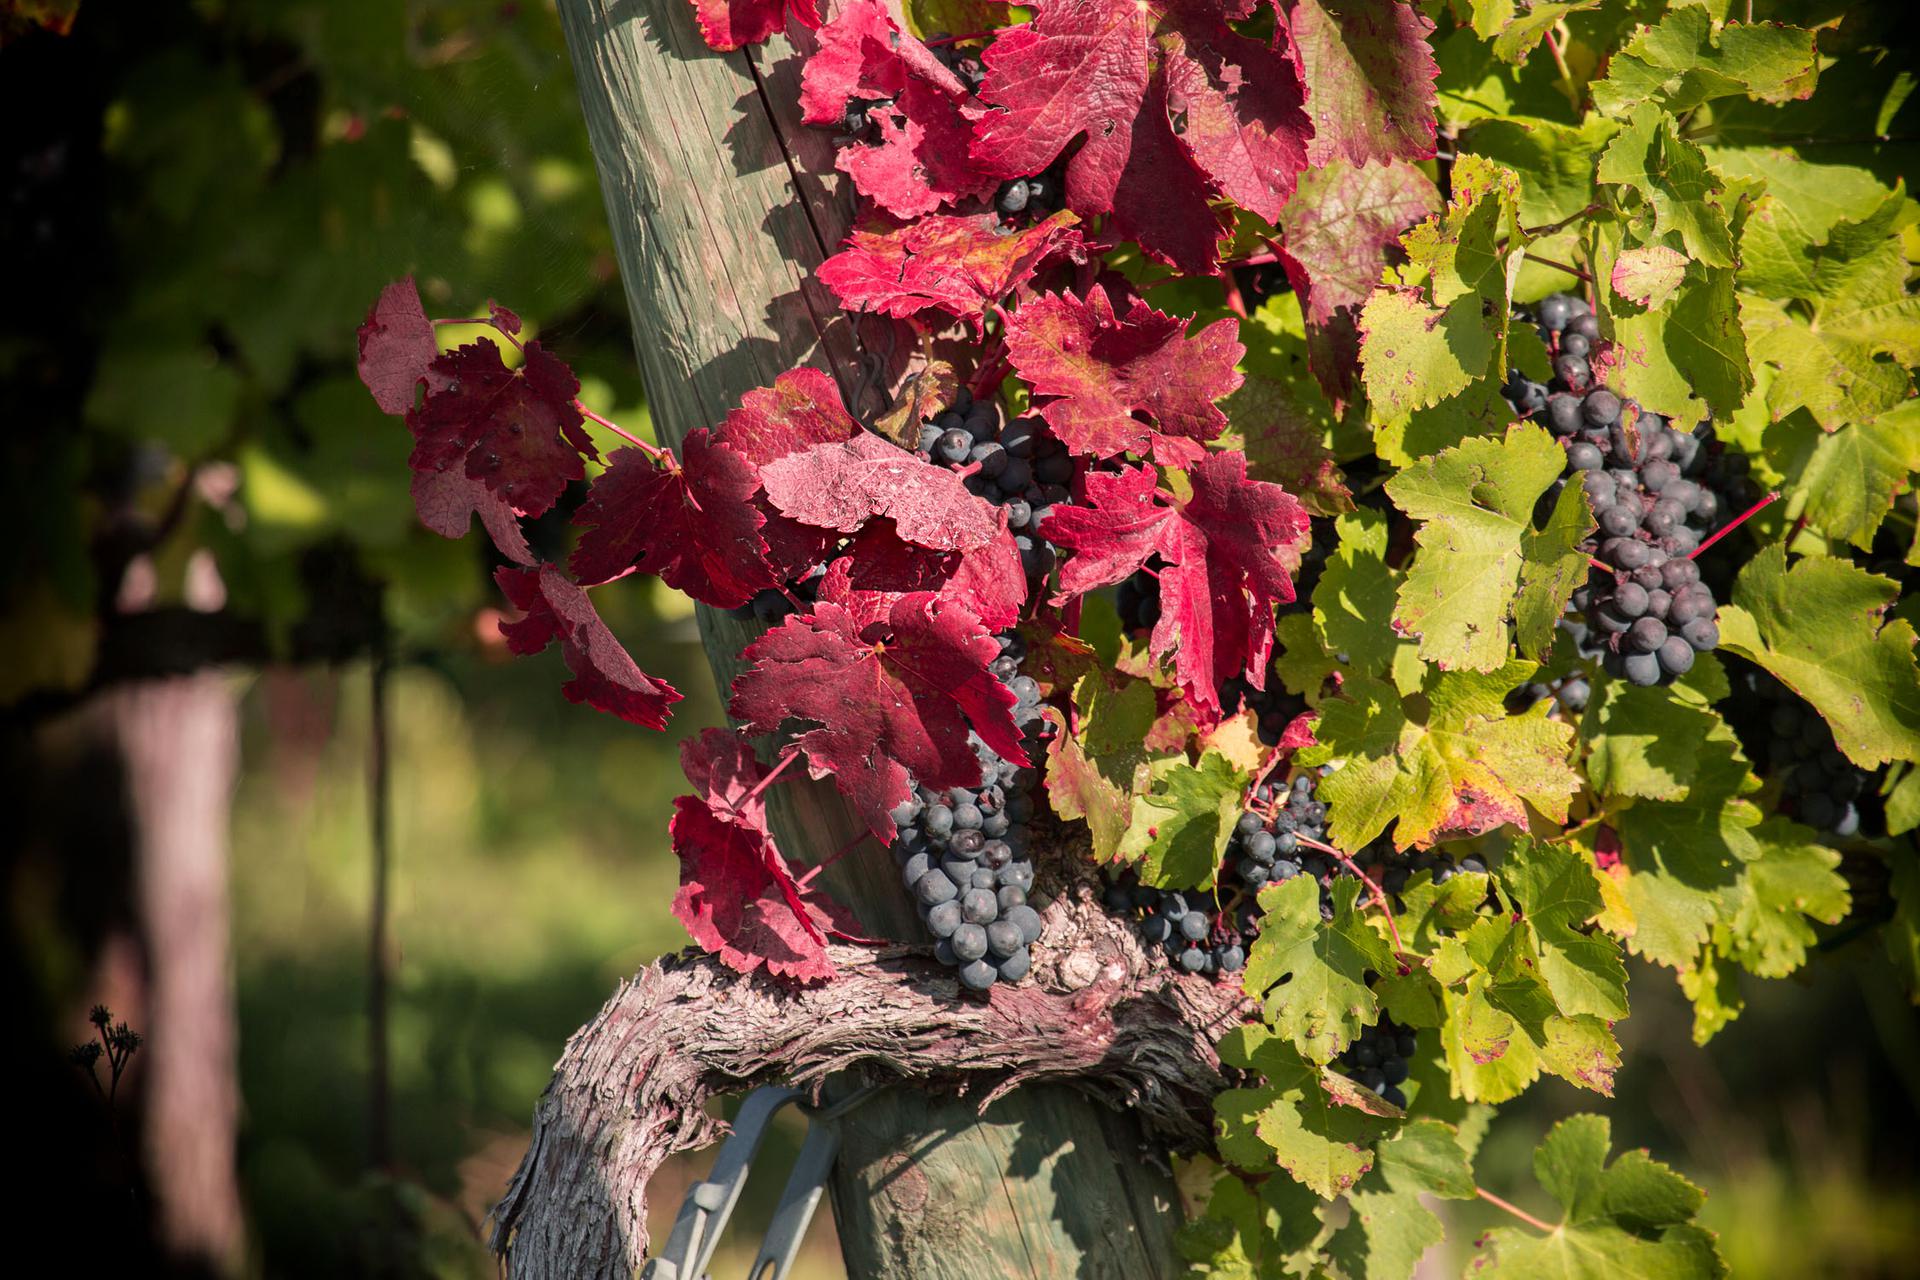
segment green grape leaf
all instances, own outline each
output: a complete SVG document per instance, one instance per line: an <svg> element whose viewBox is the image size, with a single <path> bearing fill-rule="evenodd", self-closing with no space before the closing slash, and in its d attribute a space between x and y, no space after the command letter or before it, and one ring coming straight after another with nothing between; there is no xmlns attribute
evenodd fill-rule
<svg viewBox="0 0 1920 1280"><path fill-rule="evenodd" d="M1719 97L1742 96L1771 104L1811 95L1816 75L1813 32L1773 23L1730 24L1717 31L1705 7L1674 7L1655 25L1643 28L1607 62L1607 75L1589 86L1595 107L1608 114L1621 115L1649 100L1678 115Z"/></svg>
<svg viewBox="0 0 1920 1280"><path fill-rule="evenodd" d="M1081 676L1073 690L1079 733L1056 732L1048 747L1046 784L1052 808L1062 818L1086 821L1095 857L1105 862L1120 855L1122 840L1132 819L1135 797L1148 789L1153 764L1171 758L1171 753L1151 750L1146 743L1158 714L1155 688L1146 681L1094 671Z"/></svg>
<svg viewBox="0 0 1920 1280"><path fill-rule="evenodd" d="M1581 490L1567 485L1544 531L1534 531L1531 516L1540 497L1564 471L1566 454L1545 430L1528 422L1511 426L1503 440L1474 439L1395 474L1386 487L1390 498L1411 517L1423 522L1415 535L1420 550L1399 591L1394 623L1398 630L1419 637L1419 656L1446 669L1497 670L1509 656L1508 618L1519 619L1526 646L1535 655L1545 646L1572 592L1586 579L1587 560L1577 544L1594 526Z"/></svg>
<svg viewBox="0 0 1920 1280"><path fill-rule="evenodd" d="M1898 584L1839 559L1807 556L1788 570L1784 546L1776 543L1757 554L1736 579L1732 602L1718 612L1723 647L1766 668L1819 711L1831 727L1838 747L1858 766L1869 769L1894 760L1920 760L1920 668L1915 665L1913 625L1903 620L1887 620L1884 613L1899 598Z"/></svg>
<svg viewBox="0 0 1920 1280"><path fill-rule="evenodd" d="M1444 881L1436 881L1431 872L1422 872L1411 878L1405 888L1394 898L1403 905L1395 911L1402 941L1416 954L1426 954L1433 951L1442 937L1470 926L1487 895L1490 876L1481 872L1456 871Z"/></svg>
<svg viewBox="0 0 1920 1280"><path fill-rule="evenodd" d="M1421 687L1404 696L1383 681L1364 677L1348 678L1339 697L1322 700L1315 744L1295 757L1303 764L1342 763L1319 787L1331 811L1331 839L1343 849L1358 850L1396 820L1394 840L1401 847L1425 847L1444 836L1479 834L1507 823L1527 830L1529 805L1558 823L1564 822L1570 797L1581 788L1578 776L1567 763L1573 728L1538 715L1508 716L1503 702L1507 694L1532 676L1536 664L1517 660L1492 673L1443 672L1429 667Z"/></svg>
<svg viewBox="0 0 1920 1280"><path fill-rule="evenodd" d="M1721 723L1691 680L1668 686L1636 687L1622 681L1600 681L1581 723L1581 735L1588 747L1586 775L1595 790L1605 796L1673 800L1682 798L1699 773L1708 740Z"/></svg>
<svg viewBox="0 0 1920 1280"><path fill-rule="evenodd" d="M1256 1187L1228 1172L1215 1179L1204 1214L1182 1225L1174 1238L1183 1258L1194 1265L1193 1280L1280 1280L1320 1233L1320 1199L1292 1179L1266 1178Z"/></svg>
<svg viewBox="0 0 1920 1280"><path fill-rule="evenodd" d="M1620 186L1639 196L1651 216L1651 229L1645 238L1649 242L1670 234L1677 235L1689 257L1710 268L1735 266L1733 229L1722 200L1726 193L1722 182L1708 166L1702 148L1682 137L1674 116L1649 103L1636 108L1600 158L1595 178L1602 184Z"/></svg>
<svg viewBox="0 0 1920 1280"><path fill-rule="evenodd" d="M1623 250L1615 260L1609 278L1609 284L1614 293L1644 308L1659 310L1671 300L1686 278L1687 257L1678 251L1659 244Z"/></svg>
<svg viewBox="0 0 1920 1280"><path fill-rule="evenodd" d="M1739 968L1709 945L1693 968L1678 974L1679 985L1693 1006L1692 1038L1696 1044L1703 1045L1744 1011L1745 1003L1739 984Z"/></svg>
<svg viewBox="0 0 1920 1280"><path fill-rule="evenodd" d="M1607 1095L1621 1058L1607 1021L1591 1015L1568 1016L1560 1012L1536 965L1524 927L1509 919L1481 917L1468 931L1443 941L1429 966L1440 987L1444 1016L1439 1039L1455 1095L1468 1101L1498 1103L1518 1095L1544 1071Z"/></svg>
<svg viewBox="0 0 1920 1280"><path fill-rule="evenodd" d="M1765 431L1767 459L1781 470L1792 493L1786 513L1791 517L1806 516L1811 526L1835 539L1847 541L1865 550L1871 548L1874 536L1899 495L1909 489L1914 472L1920 471L1920 401L1909 400L1870 422L1849 423L1830 433L1821 430L1808 412L1797 410Z"/></svg>
<svg viewBox="0 0 1920 1280"><path fill-rule="evenodd" d="M1212 885L1229 837L1241 811L1250 776L1217 751L1204 752L1197 767L1178 759L1155 766L1151 787L1133 802L1131 821L1119 841L1118 858L1136 862L1142 882L1161 888L1204 888Z"/></svg>
<svg viewBox="0 0 1920 1280"><path fill-rule="evenodd" d="M1907 293L1907 260L1899 233L1915 219L1903 189L1895 189L1862 218L1824 223L1821 209L1805 210L1772 193L1759 202L1742 236L1742 251L1753 261L1743 280L1743 316L1755 358L1778 370L1768 389L1768 406L1776 419L1804 406L1826 431L1871 419L1900 405L1913 393L1910 366L1920 361L1920 299Z"/></svg>
<svg viewBox="0 0 1920 1280"><path fill-rule="evenodd" d="M1353 1042L1360 1030L1376 1021L1378 1005L1364 978L1367 971L1388 972L1395 967L1387 944L1353 906L1362 886L1350 877L1336 880L1333 887L1334 919L1322 922L1319 884L1313 877L1302 875L1261 890L1258 902L1265 913L1260 934L1252 943L1242 987L1251 998L1264 999L1267 1022L1291 1041L1300 1054L1316 1062L1329 1062Z"/></svg>
<svg viewBox="0 0 1920 1280"><path fill-rule="evenodd" d="M1802 966L1816 937L1808 918L1832 925L1844 918L1851 904L1847 883L1838 871L1840 853L1819 843L1814 831L1775 816L1753 828L1752 835L1759 847L1737 884L1723 895L1722 913L1729 938L1722 949L1744 968L1762 978L1783 978Z"/></svg>
<svg viewBox="0 0 1920 1280"><path fill-rule="evenodd" d="M1523 62L1550 30L1570 13L1598 7L1600 0L1542 0L1518 11L1514 0L1472 0L1472 23L1475 33L1490 41L1495 56L1508 63Z"/></svg>
<svg viewBox="0 0 1920 1280"><path fill-rule="evenodd" d="M1662 300L1642 303L1616 285L1617 270L1623 261L1629 264L1625 288L1636 287L1629 255L1671 249L1666 246L1639 244L1608 257L1607 237L1604 233L1595 276L1612 300L1605 309L1616 349L1609 385L1644 408L1689 424L1710 415L1728 419L1747 399L1755 383L1732 268L1710 268L1697 261L1686 261L1680 279Z"/></svg>
<svg viewBox="0 0 1920 1280"><path fill-rule="evenodd" d="M1303 696L1311 703L1317 703L1327 677L1343 668L1318 631L1313 615L1305 613L1288 613L1277 620L1271 670L1289 692Z"/></svg>
<svg viewBox="0 0 1920 1280"><path fill-rule="evenodd" d="M1362 378L1375 413L1390 418L1432 405L1463 390L1482 376L1503 373L1514 276L1521 262L1525 241L1517 217L1519 181L1511 172L1476 156L1461 156L1453 172L1453 197L1445 212L1414 227L1400 238L1409 262L1367 300L1360 317Z"/></svg>
<svg viewBox="0 0 1920 1280"><path fill-rule="evenodd" d="M1727 1273L1711 1234L1694 1223L1705 1196L1699 1189L1643 1151L1626 1151L1608 1164L1611 1139L1609 1122L1602 1116L1582 1114L1558 1122L1535 1151L1535 1177L1565 1211L1556 1229L1543 1237L1520 1227L1495 1227L1480 1241L1484 1253L1474 1264L1474 1274L1487 1280L1534 1280L1548 1276L1571 1280L1712 1280Z"/></svg>
<svg viewBox="0 0 1920 1280"><path fill-rule="evenodd" d="M1390 626L1398 588L1398 576L1386 563L1391 524L1385 512L1364 508L1339 517L1334 524L1339 543L1327 562L1313 595L1313 618L1324 648L1347 656L1346 670L1375 676L1389 668L1395 651L1407 642Z"/></svg>
<svg viewBox="0 0 1920 1280"><path fill-rule="evenodd" d="M1469 1158L1452 1126L1428 1118L1409 1122L1375 1147L1375 1167L1360 1179L1348 1193L1350 1220L1328 1240L1327 1251L1346 1276L1371 1280L1407 1280L1424 1252L1445 1237L1442 1222L1421 1200L1423 1193L1464 1200L1476 1194Z"/></svg>
<svg viewBox="0 0 1920 1280"><path fill-rule="evenodd" d="M1498 117L1479 120L1463 133L1458 144L1465 151L1480 155L1523 175L1518 211L1523 225L1542 226L1577 216L1593 201L1595 158L1620 127L1616 122L1592 115L1576 126L1545 119L1518 117Z"/></svg>
<svg viewBox="0 0 1920 1280"><path fill-rule="evenodd" d="M1593 1014L1613 1022L1627 1016L1626 973L1617 943L1601 934L1584 933L1581 928L1600 915L1604 906L1589 860L1568 847L1520 840L1507 851L1498 876L1523 917L1516 939L1530 950L1533 964L1562 1014Z"/></svg>
<svg viewBox="0 0 1920 1280"><path fill-rule="evenodd" d="M1276 1037L1261 1044L1252 1054L1253 1066L1266 1077L1266 1087L1252 1091L1265 1103L1254 1126L1260 1141L1270 1149L1272 1158L1296 1180L1325 1200L1343 1193L1374 1165L1374 1142L1391 1128L1391 1121L1354 1107L1340 1105L1326 1087L1323 1069L1303 1058L1285 1039Z"/></svg>

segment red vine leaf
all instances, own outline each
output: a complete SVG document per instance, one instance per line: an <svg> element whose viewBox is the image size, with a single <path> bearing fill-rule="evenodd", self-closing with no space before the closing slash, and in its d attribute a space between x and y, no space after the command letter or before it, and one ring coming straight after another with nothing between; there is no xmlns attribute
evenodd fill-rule
<svg viewBox="0 0 1920 1280"><path fill-rule="evenodd" d="M579 384L568 366L536 342L526 344L521 368L507 369L493 340L482 338L436 358L429 367L429 378L443 378L446 384L405 416L417 442L409 461L415 471L445 471L460 465L468 477L481 482L522 515L537 516L549 509L568 483L585 477L582 456L598 459L597 450L584 430L582 416L574 403Z"/></svg>
<svg viewBox="0 0 1920 1280"><path fill-rule="evenodd" d="M884 5L872 0L850 0L818 33L818 47L803 66L800 99L804 123L811 125L839 124L850 99L877 100L894 98L904 90L910 77L919 77L954 100L966 96L966 87L924 44L896 26Z"/></svg>
<svg viewBox="0 0 1920 1280"><path fill-rule="evenodd" d="M685 776L697 789L704 804L731 820L765 826L765 792L747 799L770 771L758 758L750 742L740 734L712 726L680 743L680 758Z"/></svg>
<svg viewBox="0 0 1920 1280"><path fill-rule="evenodd" d="M414 472L410 490L420 521L430 530L449 539L463 538L469 530L472 517L477 514L495 546L509 559L528 567L538 563L512 510L478 481L472 480L463 471L428 471Z"/></svg>
<svg viewBox="0 0 1920 1280"><path fill-rule="evenodd" d="M777 732L790 719L816 725L796 736L814 778L832 777L877 838L890 842L896 830L890 812L909 796L910 779L934 788L979 785L979 765L967 739L970 726L995 752L1014 760L1024 747L1011 713L1015 696L986 670L1000 648L973 613L924 591L897 597L881 593L825 590L810 614L794 615L747 647L743 656L753 666L734 681L729 711L752 734Z"/></svg>
<svg viewBox="0 0 1920 1280"><path fill-rule="evenodd" d="M755 389L743 395L740 406L729 414L715 433L718 439L757 467L813 445L840 442L860 434L860 424L844 409L837 385L829 375L817 369L803 366L777 375L772 387Z"/></svg>
<svg viewBox="0 0 1920 1280"><path fill-rule="evenodd" d="M794 19L810 29L822 25L817 0L691 0L704 39L709 46L718 51L728 51L763 41L784 28L789 9Z"/></svg>
<svg viewBox="0 0 1920 1280"><path fill-rule="evenodd" d="M927 216L894 229L854 230L843 249L821 265L818 275L848 307L906 319L931 308L970 322L978 334L987 307L1028 283L1042 264L1058 253L1081 261L1084 251L1075 215L1063 210L1022 230L1008 232L994 215Z"/></svg>
<svg viewBox="0 0 1920 1280"><path fill-rule="evenodd" d="M855 935L858 924L847 910L822 892L801 888L762 821L747 821L714 807L706 797L677 796L669 830L674 852L680 860L680 887L671 908L697 944L719 955L724 963L745 974L764 966L773 975L805 981L820 981L836 974L825 948L826 934Z"/></svg>
<svg viewBox="0 0 1920 1280"><path fill-rule="evenodd" d="M918 78L911 78L892 103L871 108L867 116L877 124L879 143L842 147L835 166L850 176L857 190L896 218L912 219L942 207L992 195L1000 181L971 158L969 147L984 108L971 98L956 99Z"/></svg>
<svg viewBox="0 0 1920 1280"><path fill-rule="evenodd" d="M682 697L668 682L645 675L603 622L585 592L551 564L534 569L500 568L494 579L523 618L499 625L511 651L524 656L539 652L558 639L566 662L574 677L561 690L571 702L584 703L646 728L664 728L671 705Z"/></svg>
<svg viewBox="0 0 1920 1280"><path fill-rule="evenodd" d="M1340 156L1356 165L1430 159L1436 151L1435 82L1439 69L1427 40L1436 25L1413 4L1368 0L1296 0L1288 16L1309 91L1308 103L1315 128L1306 159L1315 169Z"/></svg>
<svg viewBox="0 0 1920 1280"><path fill-rule="evenodd" d="M516 336L521 332L522 322L519 316L512 310L490 299L488 303L489 320L492 326L508 336Z"/></svg>
<svg viewBox="0 0 1920 1280"><path fill-rule="evenodd" d="M429 368L439 353L432 329L411 276L386 285L357 332L359 376L382 411L393 416L403 416L413 410L419 382L429 377Z"/></svg>
<svg viewBox="0 0 1920 1280"><path fill-rule="evenodd" d="M996 535L982 546L963 552L937 552L903 541L884 518L870 522L851 540L846 554L831 564L821 593L832 599L845 591L882 592L897 595L928 591L975 614L986 628L997 632L1014 624L1027 600L1027 580L1017 547L1002 510Z"/></svg>
<svg viewBox="0 0 1920 1280"><path fill-rule="evenodd" d="M1335 159L1305 175L1279 221L1286 238L1283 265L1301 301L1307 326L1309 366L1336 408L1342 408L1355 394L1360 352L1358 317L1388 264L1404 260L1398 239L1405 230L1440 210L1439 192L1423 172L1403 161L1360 167Z"/></svg>
<svg viewBox="0 0 1920 1280"><path fill-rule="evenodd" d="M817 445L766 464L760 475L768 497L778 511L807 524L844 533L857 532L868 519L883 515L893 520L901 539L936 550L966 550L985 545L1000 527L995 507L969 491L953 471L932 465L876 435L864 433L843 443Z"/></svg>
<svg viewBox="0 0 1920 1280"><path fill-rule="evenodd" d="M1187 471L1193 494L1184 502L1156 488L1154 469L1144 466L1086 476L1086 505L1056 506L1044 524L1045 536L1075 553L1062 568L1062 589L1074 595L1122 580L1157 554L1162 613L1149 642L1155 656L1173 655L1176 676L1200 710L1219 715L1218 683L1243 673L1256 688L1262 687L1273 631L1273 605L1294 600L1292 577L1310 537L1307 513L1298 501L1278 485L1247 479L1243 455L1223 452L1207 457Z"/></svg>
<svg viewBox="0 0 1920 1280"><path fill-rule="evenodd" d="M1104 287L1094 286L1084 300L1069 294L1046 294L1027 302L1013 315L1006 337L1014 368L1038 396L1051 398L1037 410L1072 451L1099 457L1151 452L1165 465L1185 465L1203 456L1202 443L1219 436L1228 421L1214 401L1236 389L1243 379L1234 367L1246 350L1236 339L1237 322L1225 318L1188 338L1184 319L1159 312L1136 297L1123 319L1118 317Z"/></svg>
<svg viewBox="0 0 1920 1280"><path fill-rule="evenodd" d="M568 563L582 584L605 582L634 569L658 575L666 584L716 608L734 608L748 602L758 591L778 586L760 530L765 519L751 502L760 485L752 465L703 428L690 433L682 443L677 465L658 465L638 448L617 450L573 520L587 529Z"/></svg>
<svg viewBox="0 0 1920 1280"><path fill-rule="evenodd" d="M1049 0L1032 25L1002 34L986 51L982 99L1002 109L980 121L973 149L974 158L994 177L1008 178L1041 173L1078 138L1086 139L1067 165L1066 193L1070 207L1083 216L1112 212L1123 234L1189 273L1205 272L1216 259L1217 224L1204 202L1221 193L1270 218L1284 204L1305 161L1310 124L1303 106L1303 89L1281 25L1272 44L1235 33L1225 21L1249 16L1252 3L1157 5L1125 0ZM1171 122L1177 110L1185 132L1176 136Z"/></svg>

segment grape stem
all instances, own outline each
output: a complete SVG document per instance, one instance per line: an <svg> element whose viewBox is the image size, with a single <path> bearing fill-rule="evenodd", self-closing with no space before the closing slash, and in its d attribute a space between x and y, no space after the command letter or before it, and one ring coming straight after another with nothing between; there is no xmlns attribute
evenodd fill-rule
<svg viewBox="0 0 1920 1280"><path fill-rule="evenodd" d="M984 40L1021 29L1027 24L1019 24L1012 26L934 38L922 42L928 49L974 40Z"/></svg>
<svg viewBox="0 0 1920 1280"><path fill-rule="evenodd" d="M1499 1208L1537 1229L1550 1235L1558 1232L1560 1228L1526 1212L1510 1202L1490 1192L1482 1187L1476 1186L1475 1191L1478 1197Z"/></svg>
<svg viewBox="0 0 1920 1280"><path fill-rule="evenodd" d="M1569 265L1529 252L1524 252L1523 256L1528 260L1553 269L1561 271L1589 284L1594 283L1591 274L1577 267Z"/></svg>
<svg viewBox="0 0 1920 1280"><path fill-rule="evenodd" d="M635 436L614 422L590 409L576 398L573 403L575 408L584 417L609 430L641 450L657 462L663 461L671 468L677 468L677 463L670 451L661 449L654 445Z"/></svg>
<svg viewBox="0 0 1920 1280"><path fill-rule="evenodd" d="M1299 844L1332 855L1350 870L1368 887L1372 900L1380 909L1389 929L1396 955L1400 954L1404 949L1394 916L1380 885L1367 875L1343 852L1331 845L1297 833L1296 838Z"/></svg>
<svg viewBox="0 0 1920 1280"><path fill-rule="evenodd" d="M1686 557L1690 560L1694 559L1767 506L1781 497L1778 491L1769 493L1703 542Z"/></svg>

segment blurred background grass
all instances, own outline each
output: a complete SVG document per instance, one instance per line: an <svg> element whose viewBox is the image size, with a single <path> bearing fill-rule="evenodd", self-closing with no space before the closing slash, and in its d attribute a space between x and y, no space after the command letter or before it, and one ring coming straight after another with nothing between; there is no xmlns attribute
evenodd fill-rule
<svg viewBox="0 0 1920 1280"><path fill-rule="evenodd" d="M434 315L476 314L491 296L516 309L581 372L587 403L646 429L602 206L557 24L548 3L461 0L154 0L134 6L83 3L69 35L9 28L0 55L6 189L0 228L11 306L0 330L0 449L19 553L0 560L0 702L9 703L9 750L32 750L85 706L114 612L136 578L155 607L185 601L258 624L271 654L327 647L312 632L370 595L401 659L392 683L394 1167L376 1173L368 1160L368 669L364 660L265 666L236 676L244 746L232 820L232 922L243 1110L239 1163L253 1273L271 1276L491 1276L478 1225L524 1147L530 1113L562 1044L627 973L685 940L667 908L677 879L664 835L680 737L717 721L718 709L684 600L630 585L600 593L607 619L643 664L689 694L667 735L650 735L562 701L559 654L503 662L483 549L426 535L410 514L403 428L376 411L352 375L353 330L381 284L416 272ZM1637 972L1613 1119L1617 1145L1645 1145L1698 1180L1738 1277L1917 1275L1914 1141L1920 1049L1911 1012L1857 943L1825 957L1804 980L1749 986L1749 1011L1705 1050L1691 1045L1686 1009L1664 973ZM28 1043L52 1049L78 1039L131 928L124 847L69 820L47 835L7 842L8 931ZM1481 1181L1536 1209L1526 1162L1548 1122L1595 1100L1550 1082L1504 1112L1482 1149ZM661 1226L711 1154L669 1168L653 1201ZM742 1226L755 1232L794 1145L787 1127ZM840 1275L829 1223L817 1225L802 1280ZM1464 1256L1491 1216L1450 1204L1451 1250ZM112 776L78 773L58 813L78 813ZM215 565L218 600L193 599L194 564ZM157 531L133 556L118 554L128 527ZM750 1247L726 1254L718 1275L743 1274Z"/></svg>

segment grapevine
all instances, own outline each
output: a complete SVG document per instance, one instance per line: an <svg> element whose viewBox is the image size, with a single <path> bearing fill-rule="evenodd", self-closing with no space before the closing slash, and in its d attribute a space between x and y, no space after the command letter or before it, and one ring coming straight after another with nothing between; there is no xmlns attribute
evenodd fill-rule
<svg viewBox="0 0 1920 1280"><path fill-rule="evenodd" d="M694 4L715 50L796 37L800 120L820 131L860 213L816 283L908 359L867 414L819 369L792 369L669 449L641 441L602 458L563 361L499 308L490 337L441 353L410 280L388 288L361 329L361 373L383 409L407 421L421 518L456 536L478 515L500 555L515 652L561 646L569 698L657 729L680 695L639 666L598 614L593 594L642 573L759 629L728 692L731 726L690 741L670 838L682 872L675 912L719 964L800 990L832 989L868 931L779 845L766 795L804 774L836 788L866 840L886 848L921 931L903 939L962 1018L1070 994L1048 948L1089 912L1126 937L1135 980L1228 1001L1234 1016L1203 1033L1212 1179L1182 1237L1194 1275L1407 1275L1442 1229L1427 1200L1478 1198L1516 1219L1476 1244L1492 1275L1548 1274L1563 1240L1590 1252L1596 1275L1723 1275L1692 1184L1640 1152L1611 1158L1606 1120L1576 1115L1545 1135L1537 1168L1550 1190L1597 1186L1551 1224L1474 1185L1470 1162L1484 1112L1551 1076L1605 1098L1621 1065L1630 955L1672 972L1705 1039L1739 1014L1743 981L1780 979L1868 926L1910 957L1911 902L1860 926L1848 866L1905 866L1920 813L1920 696L1910 584L1920 313L1907 285L1910 200L1874 173L1794 151L1794 104L1859 105L1791 8L1759 24L1700 6L1538 6L1524 13L1292 2L1282 12L1043 0L1026 20L963 36L920 29L880 2ZM572 556L543 564L518 531L588 478ZM1439 53L1472 49L1472 75Z"/></svg>

